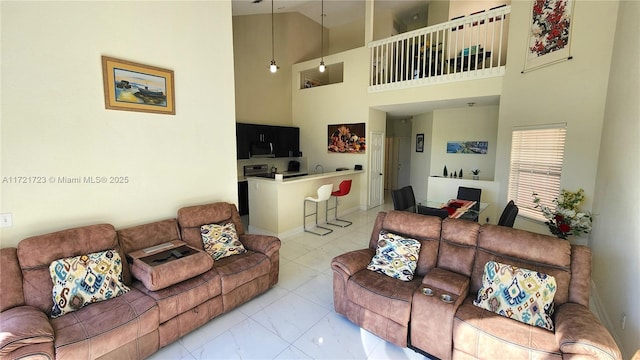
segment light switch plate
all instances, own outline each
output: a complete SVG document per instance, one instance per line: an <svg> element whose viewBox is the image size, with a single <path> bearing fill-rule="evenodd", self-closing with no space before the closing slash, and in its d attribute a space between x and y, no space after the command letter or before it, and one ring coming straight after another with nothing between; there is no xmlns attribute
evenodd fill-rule
<svg viewBox="0 0 640 360"><path fill-rule="evenodd" d="M10 227L13 225L12 220L12 214L10 213L4 213L0 214L0 227L4 228L5 227Z"/></svg>

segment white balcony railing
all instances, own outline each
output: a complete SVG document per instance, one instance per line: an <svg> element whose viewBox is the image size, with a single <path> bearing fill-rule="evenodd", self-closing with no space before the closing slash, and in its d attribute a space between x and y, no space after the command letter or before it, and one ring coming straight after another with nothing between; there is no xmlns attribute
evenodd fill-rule
<svg viewBox="0 0 640 360"><path fill-rule="evenodd" d="M369 43L371 63L369 90L373 91L391 88L417 86L429 83L461 80L469 78L500 76L504 74L506 61L506 50L508 27L508 15L512 9L509 5L459 18L448 22L427 27Z"/></svg>

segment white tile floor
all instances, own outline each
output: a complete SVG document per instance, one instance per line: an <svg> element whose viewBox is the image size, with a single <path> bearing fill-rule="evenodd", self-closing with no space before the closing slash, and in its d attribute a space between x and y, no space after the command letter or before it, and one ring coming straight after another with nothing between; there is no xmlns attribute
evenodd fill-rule
<svg viewBox="0 0 640 360"><path fill-rule="evenodd" d="M279 282L271 289L234 310L216 318L153 355L150 359L352 359L424 359L424 357L410 349L400 348L358 327L334 311L332 295L332 273L330 262L333 257L347 251L366 248L377 213L392 208L389 201L383 206L366 211L358 211L343 217L353 221L353 225L345 228L333 227L334 233L321 237L306 232L282 239Z"/></svg>

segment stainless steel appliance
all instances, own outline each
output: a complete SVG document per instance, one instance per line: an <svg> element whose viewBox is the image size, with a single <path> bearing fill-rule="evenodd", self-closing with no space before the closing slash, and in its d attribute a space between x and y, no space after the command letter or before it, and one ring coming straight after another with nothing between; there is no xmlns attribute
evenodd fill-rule
<svg viewBox="0 0 640 360"><path fill-rule="evenodd" d="M287 171L292 172L299 172L300 170L300 162L298 161L292 160L288 162L288 167Z"/></svg>

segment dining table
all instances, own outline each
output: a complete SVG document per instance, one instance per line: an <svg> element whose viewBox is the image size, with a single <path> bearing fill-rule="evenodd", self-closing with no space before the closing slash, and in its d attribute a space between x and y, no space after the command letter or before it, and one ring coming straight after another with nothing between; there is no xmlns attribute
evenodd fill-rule
<svg viewBox="0 0 640 360"><path fill-rule="evenodd" d="M476 221L478 220L479 216L489 205L489 203L478 202L469 200L457 199L451 199L447 201L431 200L426 200L422 201L417 204L418 207L422 206L426 207L442 209L447 209L449 218L459 218Z"/></svg>

